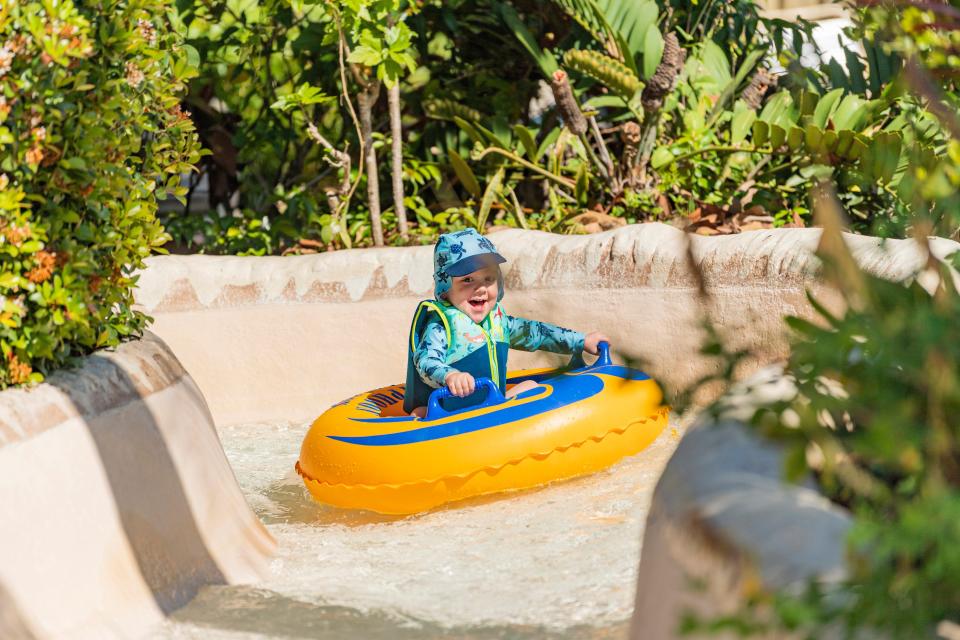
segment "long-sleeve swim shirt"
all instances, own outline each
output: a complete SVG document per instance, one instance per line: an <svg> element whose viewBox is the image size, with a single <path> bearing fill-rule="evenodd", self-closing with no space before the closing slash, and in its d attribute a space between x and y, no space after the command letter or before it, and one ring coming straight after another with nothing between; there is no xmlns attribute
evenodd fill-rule
<svg viewBox="0 0 960 640"><path fill-rule="evenodd" d="M578 353L583 350L585 334L544 322L527 319L504 314L503 321L505 332L509 337L509 347L524 351L544 350L555 353L568 354ZM458 370L444 363L448 345L446 331L440 319L433 318L427 324L413 357L414 366L422 380L431 387L438 388L444 386L447 375ZM500 363L505 367L507 363Z"/></svg>

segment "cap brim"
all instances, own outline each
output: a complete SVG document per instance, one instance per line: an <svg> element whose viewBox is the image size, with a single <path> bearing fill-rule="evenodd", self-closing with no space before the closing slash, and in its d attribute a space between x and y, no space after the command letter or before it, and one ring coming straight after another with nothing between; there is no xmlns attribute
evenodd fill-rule
<svg viewBox="0 0 960 640"><path fill-rule="evenodd" d="M445 270L449 276L460 277L489 266L505 263L507 260L497 253L492 252L467 257L455 263Z"/></svg>

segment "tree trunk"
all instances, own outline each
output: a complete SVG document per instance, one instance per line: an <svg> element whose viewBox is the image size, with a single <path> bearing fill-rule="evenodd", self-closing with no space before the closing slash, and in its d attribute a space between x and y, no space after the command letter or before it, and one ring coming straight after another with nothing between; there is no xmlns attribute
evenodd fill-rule
<svg viewBox="0 0 960 640"><path fill-rule="evenodd" d="M392 151L392 182L394 206L398 221L399 232L404 241L409 240L406 214L404 202L403 175L403 148L399 81L388 89L389 112L391 127Z"/></svg>
<svg viewBox="0 0 960 640"><path fill-rule="evenodd" d="M372 109L379 95L379 80L371 79L363 88L358 95L359 116L361 124L362 142L364 151L366 168L368 204L370 212L373 242L375 246L384 246L384 241L379 196L379 188L377 160L373 146L372 131Z"/></svg>

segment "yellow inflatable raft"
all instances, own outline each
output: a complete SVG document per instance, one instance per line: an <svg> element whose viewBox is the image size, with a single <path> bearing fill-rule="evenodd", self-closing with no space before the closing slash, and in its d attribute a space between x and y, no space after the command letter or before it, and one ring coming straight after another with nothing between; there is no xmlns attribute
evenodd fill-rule
<svg viewBox="0 0 960 640"><path fill-rule="evenodd" d="M404 385L396 385L367 392L334 405L315 421L305 437L296 468L315 500L340 507L365 509L388 514L410 514L473 496L532 487L556 480L595 472L645 448L657 437L667 423L669 409L661 405L662 394L657 384L642 372L611 363L606 342L596 363L559 370L526 370L510 374L507 387L532 378L540 386L506 401L489 379L478 379L478 385L486 387L488 396L482 404L450 414L440 404L448 392L444 388L431 395L427 416L423 420L403 414Z"/></svg>

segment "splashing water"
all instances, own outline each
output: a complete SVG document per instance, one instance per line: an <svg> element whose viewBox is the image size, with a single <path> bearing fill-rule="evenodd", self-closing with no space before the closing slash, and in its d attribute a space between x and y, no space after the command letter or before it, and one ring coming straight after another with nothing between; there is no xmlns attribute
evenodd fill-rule
<svg viewBox="0 0 960 640"><path fill-rule="evenodd" d="M480 640L490 638L625 638L632 610L642 531L654 487L679 438L681 429L673 421L652 445L604 472L530 491L475 499L416 516L396 517L333 508L313 502L293 468L307 425L278 423L243 424L220 429L221 440L247 501L280 544L268 580L253 586L208 587L156 631L150 640L260 640L270 638L411 638Z"/></svg>

